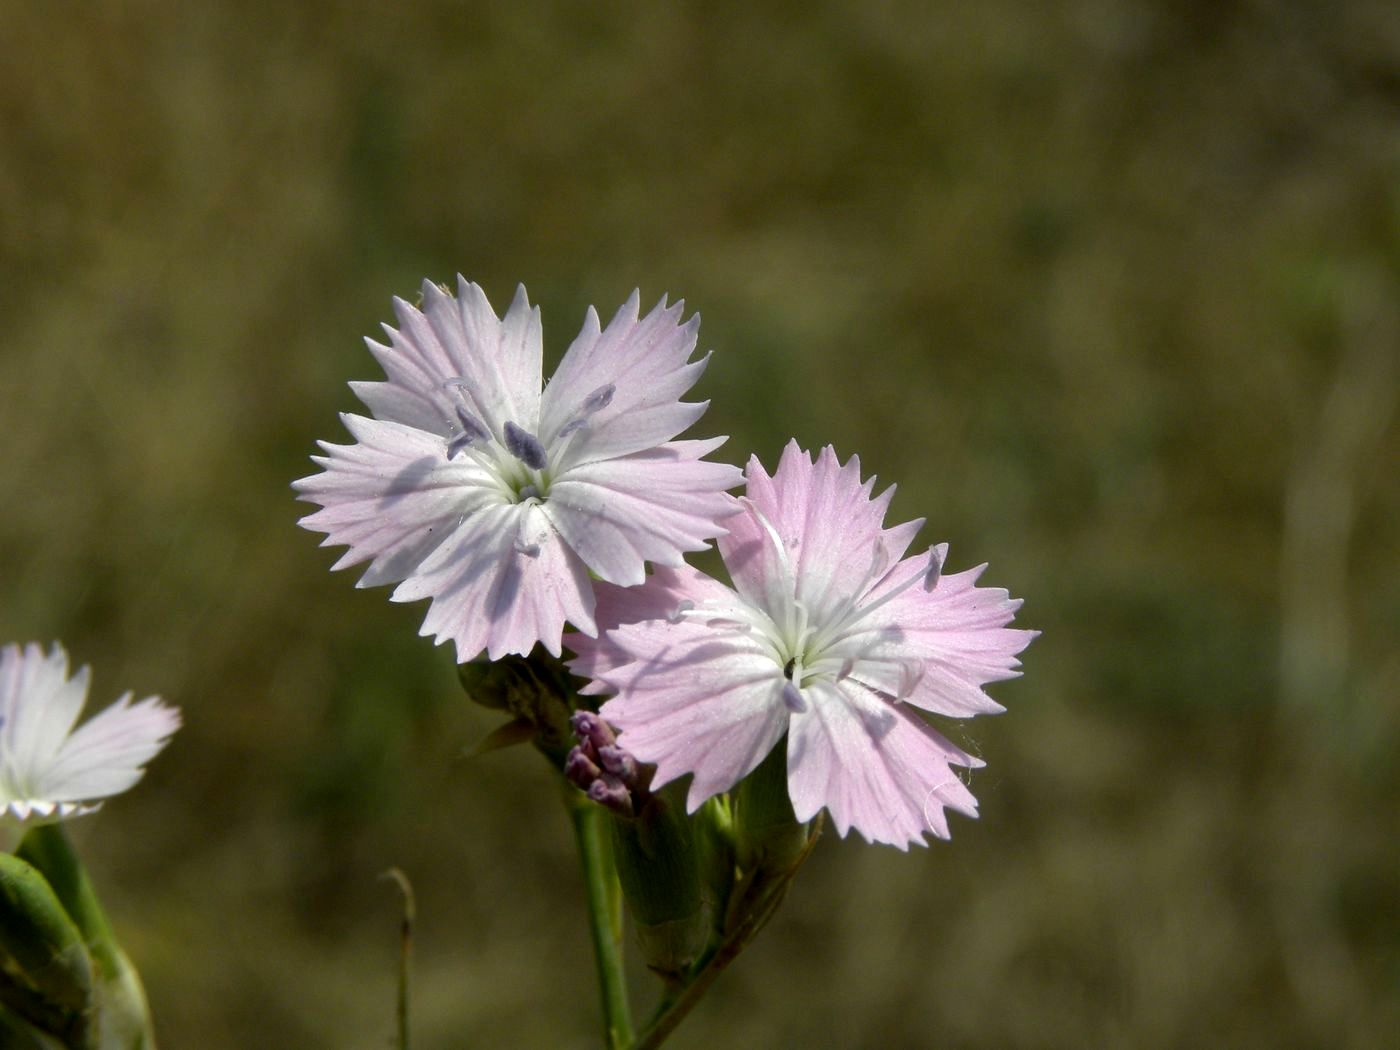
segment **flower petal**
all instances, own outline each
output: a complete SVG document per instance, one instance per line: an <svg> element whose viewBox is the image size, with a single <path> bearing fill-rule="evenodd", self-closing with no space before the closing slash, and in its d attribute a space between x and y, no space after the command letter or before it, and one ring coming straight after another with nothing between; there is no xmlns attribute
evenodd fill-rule
<svg viewBox="0 0 1400 1050"><path fill-rule="evenodd" d="M158 698L151 697L133 705L129 693L85 722L65 740L53 761L36 783L35 794L56 802L73 802L110 796L126 790L142 778L144 765L158 753L181 724L179 711L162 704Z"/></svg>
<svg viewBox="0 0 1400 1050"><path fill-rule="evenodd" d="M586 566L558 537L549 521L536 504L489 505L460 522L441 545L390 596L397 602L432 598L421 632L440 642L450 639L455 643L459 663L474 659L484 648L493 661L509 653L527 654L538 640L557 656L565 622L571 622L585 633L595 631L592 613L594 600Z"/></svg>
<svg viewBox="0 0 1400 1050"><path fill-rule="evenodd" d="M90 671L85 665L69 680L67 653L55 642L46 656L38 643L28 643L22 651L18 645L6 645L0 656L0 754L6 780L13 788L32 785L36 776L47 767L76 722L87 695Z"/></svg>
<svg viewBox="0 0 1400 1050"><path fill-rule="evenodd" d="M546 509L562 537L603 581L635 586L645 579L644 561L665 565L681 564L681 553L702 550L724 527L718 522L740 508L725 490L741 482L739 471L728 464L709 462L701 458L724 441L720 440L674 442L621 458L576 466L552 485Z"/></svg>
<svg viewBox="0 0 1400 1050"><path fill-rule="evenodd" d="M328 534L323 545L345 545L349 548L332 567L337 570L368 560L372 561L359 586L374 586L406 579L446 538L455 522L487 505L501 502L504 497L490 475L470 459L446 460L442 439L405 425L346 414L343 418L357 445L321 444L328 456L313 458L324 471L292 483L300 498L320 504L323 509L300 519L301 526Z"/></svg>
<svg viewBox="0 0 1400 1050"><path fill-rule="evenodd" d="M880 691L890 692L891 678L901 665L918 665L924 673L903 700L932 712L957 717L969 717L1005 710L981 688L989 683L1019 676L1017 656L1040 632L1007 627L1022 602L1010 598L1005 589L974 586L986 565L955 574L942 576L931 592L918 585L910 586L871 616L865 630L851 638L851 646L863 646L866 654L882 663L859 663L853 677ZM925 559L912 558L901 564L872 598L924 571Z"/></svg>
<svg viewBox="0 0 1400 1050"><path fill-rule="evenodd" d="M699 316L694 314L685 325L678 324L684 303L666 304L664 297L646 317L639 319L639 293L635 291L605 329L600 329L597 313L589 307L582 330L566 352L542 397L540 436L547 444L578 418L593 394L612 388L606 405L587 416L586 424L574 437L560 468L639 452L670 440L693 424L703 413L708 403L685 403L678 400L701 376L709 357L687 363L696 346Z"/></svg>
<svg viewBox="0 0 1400 1050"><path fill-rule="evenodd" d="M601 681L622 694L604 703L599 714L620 730L619 744L640 760L658 766L653 784L658 787L689 773L695 774L687 795L687 808L693 812L705 799L732 787L760 763L787 729L788 713L780 698L781 674L769 654L748 636L735 632L726 635L700 623L659 620L619 627L608 636L622 648L640 658L602 674Z"/></svg>
<svg viewBox="0 0 1400 1050"><path fill-rule="evenodd" d="M900 557L922 522L912 522L884 530L882 523L893 489L871 499L874 478L861 482L859 457L853 456L842 466L830 445L822 449L815 463L794 441L787 444L777 469L770 478L755 456L746 467L746 498L752 509L726 523L729 534L718 544L737 590L756 603L772 609L794 590L815 621L825 619L837 605L863 590ZM784 568L762 519L772 526L784 549L789 567Z"/></svg>
<svg viewBox="0 0 1400 1050"><path fill-rule="evenodd" d="M614 638L614 627L647 621L672 619L683 608L692 608L708 603L717 608L735 601L734 591L696 569L684 564L676 567L658 566L642 586L624 587L606 583L595 584L597 637L571 633L564 638L564 644L577 655L568 665L576 676L598 680L612 670L632 661L635 657ZM581 690L586 696L608 692L610 688L600 681L593 681ZM627 641L635 642L639 636L629 635Z"/></svg>
<svg viewBox="0 0 1400 1050"><path fill-rule="evenodd" d="M788 747L789 789L797 819L807 821L826 808L840 836L853 827L869 841L889 843L905 850L911 844L924 844L926 832L946 839L949 834L943 808L949 807L975 817L976 801L951 766L977 767L983 763L958 749L916 716L896 707L849 679L838 685L819 680L804 690L810 702L805 712L792 715Z"/></svg>

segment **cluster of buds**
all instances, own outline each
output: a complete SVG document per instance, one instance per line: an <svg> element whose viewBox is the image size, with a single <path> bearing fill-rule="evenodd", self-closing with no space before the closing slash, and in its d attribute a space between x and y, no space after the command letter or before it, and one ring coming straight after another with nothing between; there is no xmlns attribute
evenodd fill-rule
<svg viewBox="0 0 1400 1050"><path fill-rule="evenodd" d="M564 769L566 777L592 800L620 816L631 818L644 807L649 796L648 787L655 767L642 765L628 752L617 745L616 737L611 728L595 713L580 709L571 716L570 723L578 742L568 753Z"/></svg>

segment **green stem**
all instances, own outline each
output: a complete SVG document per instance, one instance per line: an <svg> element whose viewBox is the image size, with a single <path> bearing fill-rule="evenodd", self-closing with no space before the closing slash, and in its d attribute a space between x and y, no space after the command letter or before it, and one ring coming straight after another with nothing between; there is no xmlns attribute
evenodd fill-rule
<svg viewBox="0 0 1400 1050"><path fill-rule="evenodd" d="M651 1020L628 1050L654 1050L661 1045L685 1018L728 966L743 952L767 923L780 905L793 878L812 851L821 830L821 817L812 825L807 843L790 867L780 873L756 873L756 880L738 891L741 900L752 900L747 905L741 904L737 910L743 917L737 920L713 953L686 984L663 998Z"/></svg>
<svg viewBox="0 0 1400 1050"><path fill-rule="evenodd" d="M583 871L590 925L604 1017L605 1043L608 1050L622 1050L632 1045L633 1033L623 960L622 939L623 935L620 890L604 831L605 810L571 787L569 802Z"/></svg>
<svg viewBox="0 0 1400 1050"><path fill-rule="evenodd" d="M410 1050L410 1013L409 1002L413 923L416 917L415 895L412 886L404 872L395 866L384 872L381 878L395 881L403 895L404 907L400 930L400 952L397 997L397 1021L398 1037L397 1050Z"/></svg>

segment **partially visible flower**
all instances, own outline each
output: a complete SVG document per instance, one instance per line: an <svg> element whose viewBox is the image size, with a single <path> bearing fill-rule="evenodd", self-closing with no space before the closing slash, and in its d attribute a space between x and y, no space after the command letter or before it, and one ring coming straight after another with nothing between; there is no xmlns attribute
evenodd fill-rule
<svg viewBox="0 0 1400 1050"><path fill-rule="evenodd" d="M689 567L659 569L641 589L600 589L601 638L569 637L573 672L594 679L584 693L615 693L599 714L619 730L618 745L656 768L655 787L693 773L687 803L692 812L707 798L734 787L786 734L789 793L797 819L806 822L825 807L841 836L853 827L869 840L897 845L925 844L925 833L948 837L945 806L975 817L976 802L953 768L983 765L935 731L913 708L958 718L1004 710L981 687L1017 675L1018 655L1037 633L1008 627L1019 604L1003 590L975 587L983 567L944 576L947 545L901 560L922 521L882 527L892 489L872 500L873 478L862 483L856 457L841 465L830 446L815 461L794 442L789 444L773 477L751 458L742 513L728 520L719 547L735 590Z"/></svg>
<svg viewBox="0 0 1400 1050"><path fill-rule="evenodd" d="M349 546L334 568L370 562L358 586L398 583L392 601L432 600L421 632L455 642L459 663L485 652L494 660L508 653L527 654L538 641L558 656L564 623L593 634L594 591L590 576L624 586L643 582L646 562L676 566L725 530L717 521L733 507L726 491L742 479L736 467L702 460L725 439L674 441L708 406L679 400L701 375L708 357L692 362L699 317L680 325L683 304L660 305L640 319L636 292L603 330L593 308L548 385L542 388L540 317L521 286L504 319L498 319L481 289L459 277L457 296L425 281L421 309L395 299L399 330L385 326L390 345L367 341L388 381L350 384L375 417L343 415L355 445L320 444L327 455L312 458L324 471L294 483L299 496L324 508L300 520L303 526L328 534L324 544Z"/></svg>
<svg viewBox="0 0 1400 1050"><path fill-rule="evenodd" d="M15 643L0 649L0 823L42 823L90 813L99 808L101 800L129 789L142 777L145 764L159 752L180 724L180 712L152 696L134 704L129 693L75 729L75 724L88 695L89 668L85 666L69 679L67 653L56 642L46 656L39 645L31 642L22 649Z"/></svg>

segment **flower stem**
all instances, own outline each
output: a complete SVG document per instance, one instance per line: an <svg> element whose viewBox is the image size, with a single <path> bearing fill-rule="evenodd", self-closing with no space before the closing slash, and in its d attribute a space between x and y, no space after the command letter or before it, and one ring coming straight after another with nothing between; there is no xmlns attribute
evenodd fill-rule
<svg viewBox="0 0 1400 1050"><path fill-rule="evenodd" d="M400 951L397 996L397 1050L410 1050L410 1011L409 1004L413 925L416 915L415 895L411 884L404 872L397 867L391 867L379 877L395 882L403 895L403 915L400 928Z"/></svg>
<svg viewBox="0 0 1400 1050"><path fill-rule="evenodd" d="M754 939L780 905L793 878L812 851L821 829L821 817L813 824L805 847L790 866L779 873L758 873L756 879L738 890L741 903L736 910L742 917L735 920L721 943L684 986L663 998L654 1016L628 1050L655 1050L669 1037L723 972Z"/></svg>
<svg viewBox="0 0 1400 1050"><path fill-rule="evenodd" d="M623 936L620 889L604 833L605 810L570 787L569 804L582 865L590 924L604 1018L605 1046L610 1050L622 1050L632 1046L633 1033L623 960L622 941Z"/></svg>

